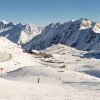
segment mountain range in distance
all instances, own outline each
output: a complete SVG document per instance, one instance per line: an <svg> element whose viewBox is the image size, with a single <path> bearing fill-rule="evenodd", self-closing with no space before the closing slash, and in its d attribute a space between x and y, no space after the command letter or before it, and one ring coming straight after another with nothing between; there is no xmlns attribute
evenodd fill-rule
<svg viewBox="0 0 100 100"><path fill-rule="evenodd" d="M30 24L24 25L20 23L18 24L14 24L13 22L9 22L9 23L3 20L0 23L0 36L4 36L5 37L11 41L20 45L22 45L23 48L28 51L33 49L40 50L44 49L54 44L62 44L73 47L77 49L89 51L92 50L100 50L100 31L100 23L96 22L91 22L90 20L82 18L78 19L80 20L71 20L62 24L58 22L58 23L55 24L53 23L50 24L45 27L38 27L34 25Z"/></svg>

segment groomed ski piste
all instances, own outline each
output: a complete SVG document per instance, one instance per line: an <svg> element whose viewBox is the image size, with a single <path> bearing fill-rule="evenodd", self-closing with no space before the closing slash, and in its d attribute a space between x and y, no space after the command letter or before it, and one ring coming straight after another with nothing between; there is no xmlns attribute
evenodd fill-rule
<svg viewBox="0 0 100 100"><path fill-rule="evenodd" d="M0 79L0 100L100 100L100 60L98 59L99 55L99 51L97 52L94 51L92 52L83 51L74 49L75 48L68 47L64 45L59 44L57 45L53 45L45 50L39 51L40 52L44 52L53 56L48 58L37 55L27 53L22 49L18 45L11 42L5 38L4 37L0 37L0 68L3 68L2 75Z"/></svg>

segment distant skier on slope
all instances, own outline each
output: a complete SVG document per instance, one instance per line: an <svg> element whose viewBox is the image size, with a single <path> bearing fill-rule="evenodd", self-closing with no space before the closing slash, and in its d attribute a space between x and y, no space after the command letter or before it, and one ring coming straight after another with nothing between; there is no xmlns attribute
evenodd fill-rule
<svg viewBox="0 0 100 100"><path fill-rule="evenodd" d="M40 78L38 78L37 83L40 83Z"/></svg>

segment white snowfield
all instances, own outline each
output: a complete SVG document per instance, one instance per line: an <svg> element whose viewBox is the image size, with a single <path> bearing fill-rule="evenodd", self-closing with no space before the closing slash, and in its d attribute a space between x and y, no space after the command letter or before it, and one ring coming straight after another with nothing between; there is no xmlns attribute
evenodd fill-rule
<svg viewBox="0 0 100 100"><path fill-rule="evenodd" d="M29 54L25 52L17 45L11 42L5 38L4 37L0 37L0 67L3 67L3 75L1 79L0 77L0 100L100 100L100 60L99 60L96 52L89 52L81 51L62 45L56 45L52 46L41 52L44 52L52 55L52 57L48 58L38 57L35 55ZM8 55L12 56L10 57L10 59ZM94 54L94 56L90 56Z"/></svg>

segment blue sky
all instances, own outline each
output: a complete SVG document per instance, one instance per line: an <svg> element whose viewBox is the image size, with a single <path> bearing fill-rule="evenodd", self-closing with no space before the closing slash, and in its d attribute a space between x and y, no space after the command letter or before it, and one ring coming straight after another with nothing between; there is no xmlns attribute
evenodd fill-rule
<svg viewBox="0 0 100 100"><path fill-rule="evenodd" d="M100 21L100 0L0 0L0 20L5 19L3 20L11 21L27 23L32 23L37 25L44 26L50 23L54 22L54 23L59 21L60 22L64 22L71 19L78 19L83 17L84 18L88 18L93 21Z"/></svg>

